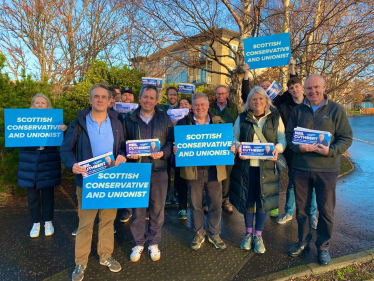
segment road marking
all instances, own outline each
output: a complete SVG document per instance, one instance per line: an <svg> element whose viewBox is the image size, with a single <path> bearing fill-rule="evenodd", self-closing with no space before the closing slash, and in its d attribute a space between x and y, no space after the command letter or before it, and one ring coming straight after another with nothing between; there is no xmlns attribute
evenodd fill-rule
<svg viewBox="0 0 374 281"><path fill-rule="evenodd" d="M74 208L77 209L77 206L74 201L71 197L65 190L61 185L60 188L60 189L62 192L67 198Z"/></svg>
<svg viewBox="0 0 374 281"><path fill-rule="evenodd" d="M354 138L352 139L354 140L365 143L372 145L374 145L373 143L366 141Z"/></svg>

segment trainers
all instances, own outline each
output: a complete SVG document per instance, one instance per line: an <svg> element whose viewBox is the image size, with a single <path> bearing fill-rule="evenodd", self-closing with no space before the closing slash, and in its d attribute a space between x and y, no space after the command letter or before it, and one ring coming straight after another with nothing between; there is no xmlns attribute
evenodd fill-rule
<svg viewBox="0 0 374 281"><path fill-rule="evenodd" d="M129 221L132 216L132 213L127 211L127 209L122 215L120 219L120 223L121 222L125 223Z"/></svg>
<svg viewBox="0 0 374 281"><path fill-rule="evenodd" d="M148 253L150 256L152 260L152 261L156 261L160 260L161 254L160 250L158 249L158 245L156 244L157 245L148 246Z"/></svg>
<svg viewBox="0 0 374 281"><path fill-rule="evenodd" d="M186 210L180 210L178 214L179 214L179 219L182 220L186 220L187 219L187 215Z"/></svg>
<svg viewBox="0 0 374 281"><path fill-rule="evenodd" d="M171 196L167 195L165 203L166 205L170 205L171 204L170 197Z"/></svg>
<svg viewBox="0 0 374 281"><path fill-rule="evenodd" d="M76 266L72 274L72 281L79 281L83 280L84 276L84 272L87 266L85 265L76 265Z"/></svg>
<svg viewBox="0 0 374 281"><path fill-rule="evenodd" d="M226 249L226 245L220 237L219 235L211 236L209 234L208 238L209 242L213 243L216 248L217 249L221 250Z"/></svg>
<svg viewBox="0 0 374 281"><path fill-rule="evenodd" d="M252 235L251 233L247 233L241 242L240 248L246 250L251 250L252 239Z"/></svg>
<svg viewBox="0 0 374 281"><path fill-rule="evenodd" d="M31 238L35 238L39 236L40 230L40 223L34 223L32 228L30 232L30 236Z"/></svg>
<svg viewBox="0 0 374 281"><path fill-rule="evenodd" d="M201 245L205 242L205 236L201 234L197 234L194 238L191 244L191 249L196 250L200 249Z"/></svg>
<svg viewBox="0 0 374 281"><path fill-rule="evenodd" d="M286 213L282 214L277 220L277 223L280 224L285 224L287 222L292 220L292 215L290 215Z"/></svg>
<svg viewBox="0 0 374 281"><path fill-rule="evenodd" d="M205 205L203 209L205 213L208 213L209 210L208 205Z"/></svg>
<svg viewBox="0 0 374 281"><path fill-rule="evenodd" d="M136 247L132 248L132 252L130 256L130 260L133 262L138 262L140 259L142 253L144 249L144 247L142 246L134 246Z"/></svg>
<svg viewBox="0 0 374 281"><path fill-rule="evenodd" d="M78 232L78 226L71 234L72 236L76 236L77 230Z"/></svg>
<svg viewBox="0 0 374 281"><path fill-rule="evenodd" d="M179 204L179 201L177 197L175 195L173 198L174 203L177 205Z"/></svg>
<svg viewBox="0 0 374 281"><path fill-rule="evenodd" d="M54 234L54 229L53 225L51 221L47 221L49 222L45 222L44 229L45 227L45 236L50 236Z"/></svg>
<svg viewBox="0 0 374 281"><path fill-rule="evenodd" d="M231 212L229 213L233 212L233 208L232 204L226 201L222 206L223 210L226 212Z"/></svg>
<svg viewBox="0 0 374 281"><path fill-rule="evenodd" d="M331 257L328 250L318 250L318 260L321 265L328 265L330 263L331 259Z"/></svg>
<svg viewBox="0 0 374 281"><path fill-rule="evenodd" d="M100 264L108 267L111 272L118 272L122 270L120 263L113 258L114 257L110 257L105 260L102 260L100 257Z"/></svg>
<svg viewBox="0 0 374 281"><path fill-rule="evenodd" d="M149 211L147 211L146 214L145 220L149 221Z"/></svg>
<svg viewBox="0 0 374 281"><path fill-rule="evenodd" d="M254 243L253 251L256 253L265 253L266 250L263 242L262 236L258 236L254 235L253 238L253 245Z"/></svg>
<svg viewBox="0 0 374 281"><path fill-rule="evenodd" d="M279 213L278 209L274 209L270 211L270 217L276 218L277 216L278 218Z"/></svg>
<svg viewBox="0 0 374 281"><path fill-rule="evenodd" d="M311 228L316 230L317 229L318 221L317 217L315 216L311 217L310 218L310 226Z"/></svg>

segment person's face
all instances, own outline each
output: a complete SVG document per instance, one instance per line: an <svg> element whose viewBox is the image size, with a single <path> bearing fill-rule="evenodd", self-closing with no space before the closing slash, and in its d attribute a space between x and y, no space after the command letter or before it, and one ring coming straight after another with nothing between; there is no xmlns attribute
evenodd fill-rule
<svg viewBox="0 0 374 281"><path fill-rule="evenodd" d="M111 108L113 108L115 105L115 99L111 94L111 98L110 98L108 107Z"/></svg>
<svg viewBox="0 0 374 281"><path fill-rule="evenodd" d="M302 96L304 87L298 83L296 84L290 85L290 87L288 89L289 93L295 98L300 98L298 97Z"/></svg>
<svg viewBox="0 0 374 281"><path fill-rule="evenodd" d="M183 99L181 100L180 101L180 106L179 106L182 110L182 108L186 108L191 109L191 105L187 100Z"/></svg>
<svg viewBox="0 0 374 281"><path fill-rule="evenodd" d="M324 82L320 77L316 76L312 76L312 77L307 78L305 82L305 91L306 97L312 105L320 105L322 102L324 98L324 93L326 89L326 86Z"/></svg>
<svg viewBox="0 0 374 281"><path fill-rule="evenodd" d="M270 147L268 146L264 147L266 148L266 152L269 152L270 151Z"/></svg>
<svg viewBox="0 0 374 281"><path fill-rule="evenodd" d="M117 102L121 102L121 94L119 93L118 95L118 92L114 99L116 103Z"/></svg>
<svg viewBox="0 0 374 281"><path fill-rule="evenodd" d="M110 164L111 162L111 158L108 156L105 157L106 162Z"/></svg>
<svg viewBox="0 0 374 281"><path fill-rule="evenodd" d="M142 97L139 97L139 102L142 109L143 110L146 112L152 112L158 101L157 102L156 95L156 91L152 89L150 89L143 91Z"/></svg>
<svg viewBox="0 0 374 281"><path fill-rule="evenodd" d="M324 138L324 135L322 134L321 135L320 133L319 138L321 142Z"/></svg>
<svg viewBox="0 0 374 281"><path fill-rule="evenodd" d="M270 87L271 83L270 81L264 81L260 83L260 87L262 87L265 91Z"/></svg>
<svg viewBox="0 0 374 281"><path fill-rule="evenodd" d="M173 90L175 89L170 89L168 92L167 99L170 105L173 105L177 103L178 101L178 95L177 91Z"/></svg>
<svg viewBox="0 0 374 281"><path fill-rule="evenodd" d="M34 101L33 108L38 109L46 109L48 108L48 104L46 99L42 97L37 97Z"/></svg>
<svg viewBox="0 0 374 281"><path fill-rule="evenodd" d="M192 109L194 114L197 119L202 119L206 117L208 113L209 105L209 104L204 97L200 97L200 98L195 99L193 105L192 104Z"/></svg>
<svg viewBox="0 0 374 281"><path fill-rule="evenodd" d="M134 95L128 92L126 92L122 94L122 101L126 103L133 103L134 101Z"/></svg>
<svg viewBox="0 0 374 281"><path fill-rule="evenodd" d="M151 142L152 149L153 147L154 149L156 145L155 142Z"/></svg>
<svg viewBox="0 0 374 281"><path fill-rule="evenodd" d="M265 97L264 97L258 93L254 93L251 97L249 104L250 108L254 111L260 114L261 114L265 113L265 109L267 105L267 101Z"/></svg>
<svg viewBox="0 0 374 281"><path fill-rule="evenodd" d="M92 110L98 112L102 112L106 111L110 104L111 100L111 99L108 98L108 90L107 90L103 88L95 88L92 92L92 98L90 98L90 103L92 106Z"/></svg>
<svg viewBox="0 0 374 281"><path fill-rule="evenodd" d="M219 87L216 92L216 96L217 102L222 104L225 103L229 96L229 92L227 92L226 88L222 87Z"/></svg>

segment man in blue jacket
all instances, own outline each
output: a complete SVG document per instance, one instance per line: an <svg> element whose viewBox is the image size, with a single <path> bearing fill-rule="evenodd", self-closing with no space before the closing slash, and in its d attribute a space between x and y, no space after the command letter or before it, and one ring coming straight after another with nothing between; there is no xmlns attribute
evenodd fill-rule
<svg viewBox="0 0 374 281"><path fill-rule="evenodd" d="M112 151L115 158L115 166L127 161L121 148L125 148L122 124L118 119L116 114L108 109L108 105L110 101L110 95L107 87L103 85L93 85L90 91L90 103L93 108L88 108L78 112L78 118L72 121L69 126L60 150L61 158L64 164L71 172L75 173L76 192L78 201L78 206L79 226L76 234L75 255L75 260L76 266L72 275L72 281L78 281L83 280L91 247L93 227L97 212L100 219L98 237L98 253L100 257L100 264L106 266L113 272L120 272L121 266L112 256L114 245L114 239L113 224L116 217L117 209L106 209L82 210L82 189L83 181L82 174L88 171L77 163Z"/></svg>

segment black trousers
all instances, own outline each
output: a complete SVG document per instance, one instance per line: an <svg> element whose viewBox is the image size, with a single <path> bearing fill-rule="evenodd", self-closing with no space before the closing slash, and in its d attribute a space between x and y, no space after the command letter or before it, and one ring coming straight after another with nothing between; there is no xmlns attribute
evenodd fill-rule
<svg viewBox="0 0 374 281"><path fill-rule="evenodd" d="M175 168L174 186L176 189L178 194L179 208L181 210L187 210L188 194L188 190L187 181L180 176L180 171L176 169Z"/></svg>
<svg viewBox="0 0 374 281"><path fill-rule="evenodd" d="M42 221L51 221L54 217L54 187L45 188L38 190L34 187L32 188L27 188L27 193L29 212L30 210L31 219L33 223L39 223Z"/></svg>
<svg viewBox="0 0 374 281"><path fill-rule="evenodd" d="M227 165L226 168L227 177L226 179L222 181L222 203L228 203L229 201L229 196L230 178L231 174L233 166L234 165Z"/></svg>
<svg viewBox="0 0 374 281"><path fill-rule="evenodd" d="M333 228L334 212L336 201L336 185L338 173L332 172L312 172L293 169L291 178L295 189L296 211L296 216L298 224L298 233L299 243L306 245L311 242L312 236L309 222L309 218L313 188L315 188L317 205L319 215L317 229L317 238L316 245L318 250L327 250L329 249Z"/></svg>

